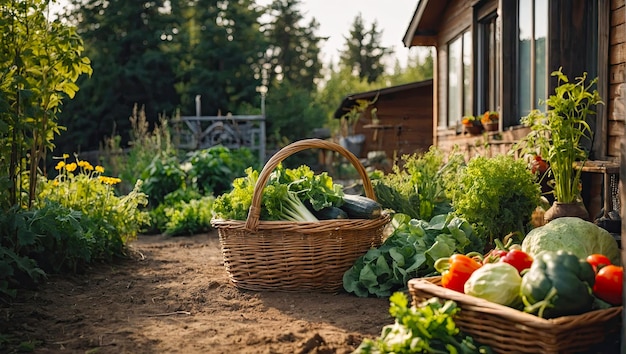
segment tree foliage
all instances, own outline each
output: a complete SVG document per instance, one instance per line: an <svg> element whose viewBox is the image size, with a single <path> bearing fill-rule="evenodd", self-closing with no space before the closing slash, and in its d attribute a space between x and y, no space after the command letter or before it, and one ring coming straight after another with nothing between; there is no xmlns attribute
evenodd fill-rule
<svg viewBox="0 0 626 354"><path fill-rule="evenodd" d="M345 38L346 40L344 49L340 54L340 63L343 67L350 68L353 73L361 79L370 83L374 82L385 73L386 67L384 63L385 57L392 53L392 50L386 48L381 45L381 39L382 31L378 30L378 25L375 20L367 31L360 12L355 18L350 29L350 36Z"/></svg>

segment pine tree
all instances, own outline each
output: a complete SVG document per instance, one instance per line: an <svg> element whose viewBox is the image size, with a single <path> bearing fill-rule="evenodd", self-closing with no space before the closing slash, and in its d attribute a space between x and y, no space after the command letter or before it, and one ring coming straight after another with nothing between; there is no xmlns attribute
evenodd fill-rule
<svg viewBox="0 0 626 354"><path fill-rule="evenodd" d="M386 68L384 62L385 57L391 54L392 50L381 46L381 41L382 31L378 31L378 26L376 20L372 23L370 29L366 31L362 16L359 12L352 24L350 31L350 37L345 37L345 47L340 53L340 65L345 68L349 68L356 75L362 80L366 80L369 84L375 81L384 74Z"/></svg>

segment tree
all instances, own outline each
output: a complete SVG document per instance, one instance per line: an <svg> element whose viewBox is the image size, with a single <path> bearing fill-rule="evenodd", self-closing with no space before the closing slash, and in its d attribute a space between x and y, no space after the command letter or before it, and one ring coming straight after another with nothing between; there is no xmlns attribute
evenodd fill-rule
<svg viewBox="0 0 626 354"><path fill-rule="evenodd" d="M145 107L147 116L154 123L157 119L157 112L172 113L178 104L178 97L174 89L175 77L170 59L162 50L164 31L170 18L165 10L167 1L163 0L145 0L137 1L115 0L104 1L96 0L72 0L64 19L75 26L85 43L86 54L92 59L94 74L90 79L85 78L79 81L82 89L74 101L67 105L61 117L62 123L68 127L68 134L64 135L59 147L68 152L77 152L77 149L97 149L104 136L110 135L115 129L121 133L124 142L128 141L128 134L130 127L129 117L135 104Z"/></svg>
<svg viewBox="0 0 626 354"><path fill-rule="evenodd" d="M397 60L396 61L393 74L389 76L389 81L391 85L399 85L408 83L421 81L434 78L433 77L434 64L432 51L428 50L427 51L417 52L408 58L406 68L402 68Z"/></svg>
<svg viewBox="0 0 626 354"><path fill-rule="evenodd" d="M321 78L320 73L323 65L319 59L320 51L320 42L326 39L316 36L315 32L319 30L319 24L314 17L307 25L302 25L303 16L298 9L300 0L274 0L270 7L270 14L272 19L265 27L265 33L268 39L269 47L266 55L269 71L269 80L284 80L310 91L315 89L316 81Z"/></svg>
<svg viewBox="0 0 626 354"><path fill-rule="evenodd" d="M230 1L202 0L190 1L172 1L172 11L180 22L172 35L171 49L174 54L177 80L176 89L181 98L181 114L186 115L195 114L195 95L201 95L203 115L225 114L231 112L236 115L239 108L252 102L259 102L259 94L255 91L261 82L260 62L267 45L264 37L260 30L259 18L262 14L262 9L255 5L254 1L246 0Z"/></svg>
<svg viewBox="0 0 626 354"><path fill-rule="evenodd" d="M391 54L392 50L381 46L381 39L382 31L378 30L376 20L372 23L370 29L366 31L363 21L362 15L359 13L352 24L350 31L350 37L346 37L345 49L340 52L340 65L349 69L362 80L366 80L369 83L375 82L385 71L385 67L384 60L386 56Z"/></svg>

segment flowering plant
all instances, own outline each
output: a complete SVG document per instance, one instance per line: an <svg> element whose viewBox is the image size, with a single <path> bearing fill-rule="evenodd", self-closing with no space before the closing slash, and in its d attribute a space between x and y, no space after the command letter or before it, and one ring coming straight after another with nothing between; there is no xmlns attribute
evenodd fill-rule
<svg viewBox="0 0 626 354"><path fill-rule="evenodd" d="M58 172L57 176L50 180L43 177L41 183L41 189L37 202L42 206L52 203L57 203L67 208L80 212L84 221L86 236L92 239L91 244L91 258L109 258L116 255L122 255L125 243L135 238L142 226L148 222L148 216L146 212L140 211L138 207L147 205L147 196L140 191L141 185L141 179L136 183L134 189L126 196L116 196L114 186L122 181L117 177L103 176L104 168L100 166L93 166L87 161L79 160L77 157L75 162L68 162L69 155L65 153L55 167Z"/></svg>
<svg viewBox="0 0 626 354"><path fill-rule="evenodd" d="M481 120L482 124L498 123L499 119L499 113L496 111L487 111L482 115Z"/></svg>
<svg viewBox="0 0 626 354"><path fill-rule="evenodd" d="M481 121L478 117L469 115L471 116L464 116L462 119L462 124L465 126L481 126Z"/></svg>

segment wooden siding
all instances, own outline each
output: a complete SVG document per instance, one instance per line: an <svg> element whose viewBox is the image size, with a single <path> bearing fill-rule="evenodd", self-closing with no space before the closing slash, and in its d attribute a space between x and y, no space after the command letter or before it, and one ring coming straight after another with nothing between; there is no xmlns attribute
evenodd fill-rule
<svg viewBox="0 0 626 354"><path fill-rule="evenodd" d="M607 154L609 158L619 159L621 150L620 145L624 132L625 118L623 114L616 114L615 105L615 100L619 95L619 87L626 82L625 72L626 68L626 13L625 0L611 0L610 30L609 35L609 96L606 100L608 111L608 131Z"/></svg>
<svg viewBox="0 0 626 354"><path fill-rule="evenodd" d="M426 152L433 144L433 102L433 85L426 85L418 88L396 92L389 94L382 94L372 106L377 109L376 114L379 120L378 127L374 127L369 111L354 129L357 134L364 134L366 139L363 148L362 156L366 157L368 152L375 151L384 151L387 157L392 160L407 154Z"/></svg>

